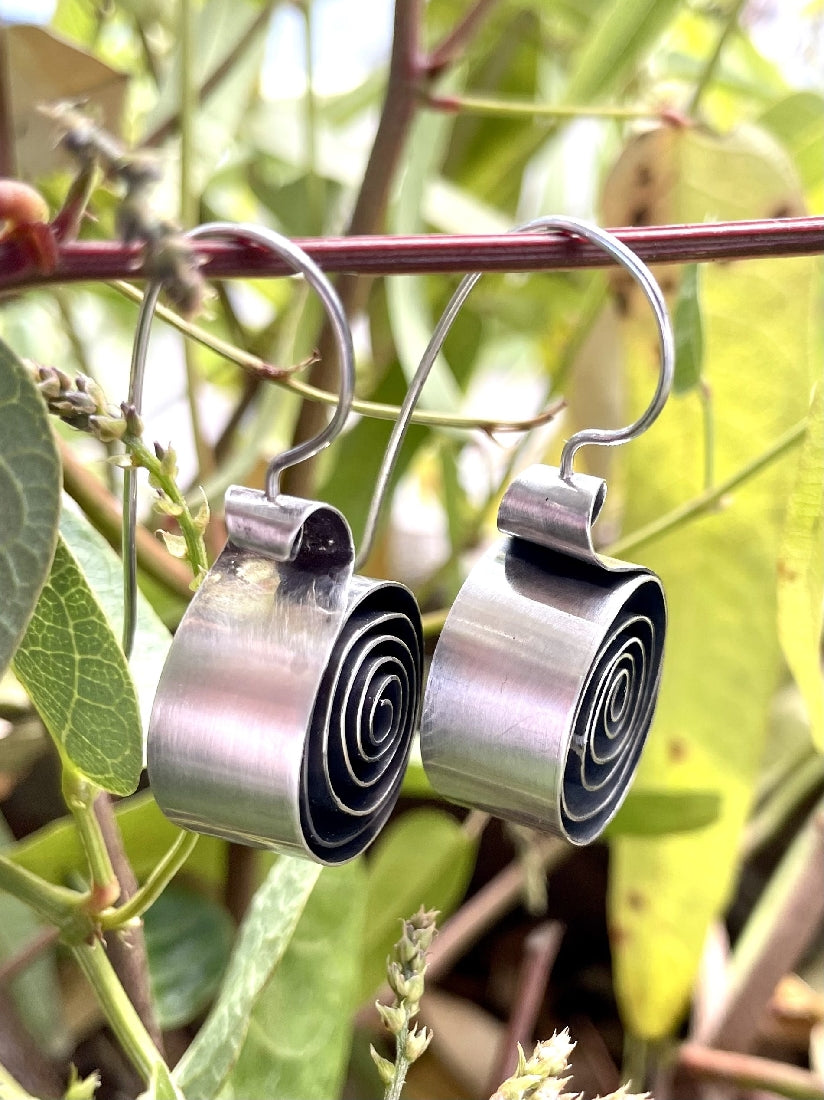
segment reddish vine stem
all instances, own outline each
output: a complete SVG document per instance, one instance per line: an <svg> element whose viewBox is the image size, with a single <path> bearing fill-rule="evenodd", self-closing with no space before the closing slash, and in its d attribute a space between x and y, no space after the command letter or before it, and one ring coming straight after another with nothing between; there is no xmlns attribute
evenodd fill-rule
<svg viewBox="0 0 824 1100"><path fill-rule="evenodd" d="M496 1062L487 1084L486 1092L494 1093L499 1083L514 1072L517 1061L517 1045L529 1050L532 1042L535 1025L545 996L547 984L565 932L564 926L556 921L544 921L529 933L524 943L520 969L512 1002L512 1007L507 1027L497 1053Z"/></svg>
<svg viewBox="0 0 824 1100"><path fill-rule="evenodd" d="M485 271L507 272L609 267L612 261L598 248L559 233L535 234L378 236L301 238L297 241L325 271L367 276ZM612 231L648 264L684 263L784 257L824 253L824 215L800 218L621 228ZM140 246L108 242L73 242L60 247L55 270L41 271L13 241L0 244L0 293L59 283L143 278ZM199 242L195 248L205 277L210 279L292 275L279 259L253 246Z"/></svg>
<svg viewBox="0 0 824 1100"><path fill-rule="evenodd" d="M391 185L400 162L417 106L418 90L421 77L420 38L424 9L423 0L396 0L394 16L392 47L387 85L378 125L359 192L347 229L347 236L378 232L383 226ZM310 383L321 388L334 388L338 369L335 334L327 321L322 327L318 340L319 361L309 376ZM347 270L337 282L336 287L345 312L350 316L359 312L368 298L369 282L356 279ZM322 430L327 418L326 411L305 401L300 410L294 433L294 442L310 438ZM299 496L311 495L315 464L310 461L289 468L284 477L284 490Z"/></svg>

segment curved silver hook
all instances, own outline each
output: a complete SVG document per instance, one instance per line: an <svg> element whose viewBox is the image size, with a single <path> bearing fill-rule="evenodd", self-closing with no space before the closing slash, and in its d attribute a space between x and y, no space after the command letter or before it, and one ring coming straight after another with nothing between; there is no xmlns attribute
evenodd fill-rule
<svg viewBox="0 0 824 1100"><path fill-rule="evenodd" d="M511 233L560 230L582 237L599 246L636 279L653 309L659 332L661 363L658 383L650 405L636 421L622 429L584 429L574 434L565 444L560 458L560 476L568 481L573 472L573 458L578 448L590 444L612 446L628 441L645 431L659 415L669 395L673 380L675 356L673 335L663 294L649 269L637 255L612 234L587 222L560 214L538 218L513 229ZM378 476L355 566L361 566L373 543L383 502L411 416L430 371L461 307L483 273L472 273L462 279L438 322L411 383L390 437Z"/></svg>
<svg viewBox="0 0 824 1100"><path fill-rule="evenodd" d="M329 422L315 437L292 447L270 461L266 476L266 493L271 501L278 496L281 474L285 469L313 456L330 444L344 426L354 397L355 373L354 352L351 333L343 307L335 290L324 273L305 251L287 237L267 228L244 223L214 222L201 225L183 234L190 239L214 238L220 240L244 239L276 253L297 273L301 273L322 300L338 347L340 380L338 404ZM133 470L126 469L124 483L125 519L123 532L124 600L123 648L128 657L132 647L136 622L137 575L135 537L136 523L136 483ZM131 360L129 403L139 414L141 410L148 344L152 320L163 283L156 281L146 287L137 322Z"/></svg>

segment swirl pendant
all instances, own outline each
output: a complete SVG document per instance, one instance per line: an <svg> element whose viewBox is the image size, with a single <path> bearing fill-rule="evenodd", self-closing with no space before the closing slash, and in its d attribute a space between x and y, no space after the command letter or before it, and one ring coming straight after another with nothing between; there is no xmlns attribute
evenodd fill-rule
<svg viewBox="0 0 824 1100"><path fill-rule="evenodd" d="M632 781L653 715L661 673L666 617L664 591L657 576L644 568L598 556L591 543L591 528L605 497L606 485L600 479L576 473L564 480L557 469L534 465L508 487L499 509L498 528L506 534L471 572L450 612L434 654L427 684L421 730L421 753L430 782L447 798L541 830L553 832L578 845L593 841L616 813Z"/></svg>
<svg viewBox="0 0 824 1100"><path fill-rule="evenodd" d="M330 506L281 495L274 501L253 490L233 486L227 494L226 513L229 541L194 596L179 627L157 691L148 734L148 772L153 793L165 814L182 827L331 864L342 863L363 851L380 831L395 804L419 713L422 677L422 641L419 612L413 596L400 584L353 576L354 546L344 516Z"/></svg>

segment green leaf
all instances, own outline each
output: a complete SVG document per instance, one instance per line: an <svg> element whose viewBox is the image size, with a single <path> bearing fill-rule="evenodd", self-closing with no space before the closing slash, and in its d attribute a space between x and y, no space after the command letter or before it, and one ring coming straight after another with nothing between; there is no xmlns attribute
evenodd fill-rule
<svg viewBox="0 0 824 1100"><path fill-rule="evenodd" d="M369 872L364 959L359 1001L364 1001L374 994L385 979L386 959L399 934L399 922L422 905L428 909L439 909L442 921L456 909L463 897L475 864L477 844L453 817L443 811L426 807L408 812L387 827L373 846L368 865Z"/></svg>
<svg viewBox="0 0 824 1100"><path fill-rule="evenodd" d="M226 909L217 902L189 889L173 884L166 889L145 914L144 920L151 986L159 1023L163 1030L180 1027L189 1023L205 1010L214 998L227 965L234 936L234 925Z"/></svg>
<svg viewBox="0 0 824 1100"><path fill-rule="evenodd" d="M222 158L230 151L246 114L258 77L266 46L266 25L275 0L256 3L245 0L207 0L196 16L193 49L193 81L197 89L208 88L208 94L199 96L198 109L194 119L195 161L198 190L205 188ZM174 54L161 88L157 102L145 121L144 137L173 124L180 110L180 50Z"/></svg>
<svg viewBox="0 0 824 1100"><path fill-rule="evenodd" d="M714 823L694 832L664 837L621 837L612 843L609 905L616 987L626 1026L651 1041L677 1027L692 988L708 926L723 911L736 878L741 834L752 800L767 737L769 709L783 666L776 630L776 569L787 501L798 457L792 453L761 471L717 511L649 543L642 560L663 578L669 609L669 624L660 701L635 784L638 791L721 792L720 816ZM704 375L712 389L715 424L715 474L719 482L747 464L807 412L810 366L820 360L821 337L815 259L757 260L706 267L702 272L702 308L705 337ZM801 212L800 189L787 156L768 135L748 127L723 138L695 129L669 129L649 133L632 142L611 175L604 203L608 224L629 224L634 210L644 210L644 222L665 223L772 216L778 208ZM697 390L671 399L653 428L624 450L627 473L624 529L628 533L697 496L703 489L704 467L701 399ZM625 329L632 414L649 402L653 367L648 313L633 294Z"/></svg>
<svg viewBox="0 0 824 1100"><path fill-rule="evenodd" d="M586 104L598 99L625 81L634 66L639 64L653 43L657 40L680 6L679 0L609 0L599 6L575 61L568 83L564 98L567 104Z"/></svg>
<svg viewBox="0 0 824 1100"><path fill-rule="evenodd" d="M787 663L806 704L813 743L824 753L824 683L822 679L820 651L824 610L824 383L819 381L814 390L806 435L801 451L797 456L795 478L789 497L778 565L778 634Z"/></svg>
<svg viewBox="0 0 824 1100"><path fill-rule="evenodd" d="M638 789L630 791L616 816L603 832L606 839L622 836L659 836L676 833L688 832L706 827L718 819L721 806L721 796L718 791L658 791L651 789Z"/></svg>
<svg viewBox="0 0 824 1100"><path fill-rule="evenodd" d="M366 895L366 872L363 860L355 860L343 866L324 869L307 904L287 950L273 978L257 1002L240 1056L220 1097L254 1098L287 1097L291 1100L312 1100L340 1095L348 1061L361 967Z"/></svg>
<svg viewBox="0 0 824 1100"><path fill-rule="evenodd" d="M681 280L677 299L673 313L673 325L676 357L673 390L675 394L685 393L697 386L701 378L704 352L703 339L703 328L700 306L698 264L690 264L685 267Z"/></svg>
<svg viewBox="0 0 824 1100"><path fill-rule="evenodd" d="M57 976L55 953L53 949L44 952L10 982L8 987L22 1021L36 1040L50 1056L58 1057L67 1039L60 1012L60 993ZM5 961L30 944L46 927L28 906L9 893L0 892L0 962ZM5 857L13 853L13 837L4 820L0 815L0 849Z"/></svg>
<svg viewBox="0 0 824 1100"><path fill-rule="evenodd" d="M78 564L63 540L59 538L48 582L43 589L25 635L12 664L57 746L62 757L100 787L122 796L135 791L142 767L142 731L136 693L122 649Z"/></svg>
<svg viewBox="0 0 824 1100"><path fill-rule="evenodd" d="M117 638L121 638L123 625L123 575L121 559L85 517L74 510L72 503L66 498L60 520L60 533L79 565ZM132 655L128 664L136 687L140 705L144 731L147 727L158 683L171 641L171 634L142 594L138 591L136 629Z"/></svg>
<svg viewBox="0 0 824 1100"><path fill-rule="evenodd" d="M811 209L819 210L824 196L824 174L821 169L824 162L824 97L816 93L806 91L793 93L773 104L759 116L758 123L777 138L792 157L806 192L807 201Z"/></svg>
<svg viewBox="0 0 824 1100"><path fill-rule="evenodd" d="M149 792L143 792L133 797L117 803L115 811L127 855L139 881L143 881L180 834L180 830L164 816ZM46 826L14 845L7 854L15 863L52 882L66 883L73 874L86 868L86 861L73 818L67 817ZM202 835L184 866L187 873L218 889L225 882L226 842Z"/></svg>
<svg viewBox="0 0 824 1100"><path fill-rule="evenodd" d="M216 1094L229 1074L241 1051L253 1011L262 992L284 955L321 870L319 866L289 857L281 857L256 893L239 933L219 995L204 1025L174 1071L174 1079L184 1092L193 1097L208 1097Z"/></svg>
<svg viewBox="0 0 824 1100"><path fill-rule="evenodd" d="M391 231L400 235L421 232L421 204L427 180L436 172L444 156L454 124L454 117L432 112L420 112L414 123L408 140L406 169L403 174L399 191L389 217ZM392 332L400 363L407 381L414 376L434 327L434 321L426 299L426 278L421 276L409 276L402 280L392 279L386 281L386 298ZM432 367L419 402L420 407L454 411L461 401L461 391L443 355L439 355ZM449 83L449 91L455 91L454 77Z"/></svg>
<svg viewBox="0 0 824 1100"><path fill-rule="evenodd" d="M439 800L440 796L431 784L424 769L421 756L419 740L415 737L402 784L401 797Z"/></svg>
<svg viewBox="0 0 824 1100"><path fill-rule="evenodd" d="M24 365L4 343L0 342L0 517L0 594L0 675L6 669L23 634L49 572L57 536L60 502L60 464L45 405Z"/></svg>

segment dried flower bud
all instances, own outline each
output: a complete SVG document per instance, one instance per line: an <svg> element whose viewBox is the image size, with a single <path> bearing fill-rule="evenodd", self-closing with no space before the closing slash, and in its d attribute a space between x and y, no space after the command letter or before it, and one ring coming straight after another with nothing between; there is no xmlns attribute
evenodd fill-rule
<svg viewBox="0 0 824 1100"><path fill-rule="evenodd" d="M409 992L409 986L402 967L396 960L388 960L387 969L387 977L390 987L399 999L407 999Z"/></svg>
<svg viewBox="0 0 824 1100"><path fill-rule="evenodd" d="M204 493L204 498L197 512L192 518L193 524L198 532L202 534L208 526L211 515L208 502Z"/></svg>
<svg viewBox="0 0 824 1100"><path fill-rule="evenodd" d="M106 398L101 388L94 379L79 372L75 379L76 387L79 391L89 395L94 400L98 412L106 413Z"/></svg>
<svg viewBox="0 0 824 1100"><path fill-rule="evenodd" d="M375 1004L384 1025L390 1033L396 1036L399 1035L406 1021L406 1015L404 1011L401 1007L393 1007L385 1005L378 1001Z"/></svg>
<svg viewBox="0 0 824 1100"><path fill-rule="evenodd" d="M404 1055L410 1063L415 1061L422 1055L429 1045L432 1039L433 1033L424 1026L419 1032L416 1028L412 1028L407 1035L404 1045Z"/></svg>
<svg viewBox="0 0 824 1100"><path fill-rule="evenodd" d="M126 427L128 434L138 438L142 436L144 428L143 423L134 406L124 402L119 406L126 422Z"/></svg>
<svg viewBox="0 0 824 1100"><path fill-rule="evenodd" d="M159 494L154 503L156 509L162 513L173 517L177 517L183 514L184 509L182 505L176 503L163 494Z"/></svg>
<svg viewBox="0 0 824 1100"><path fill-rule="evenodd" d="M122 440L126 432L126 421L122 418L96 414L89 417L89 429L100 441L105 443Z"/></svg>
<svg viewBox="0 0 824 1100"><path fill-rule="evenodd" d="M395 1065L387 1059L378 1054L374 1046L370 1045L370 1054L379 1074L381 1080L385 1087L392 1084L395 1074Z"/></svg>
<svg viewBox="0 0 824 1100"><path fill-rule="evenodd" d="M184 537L163 530L159 530L155 533L164 543L168 552L174 557L180 559L185 559L187 555L187 546Z"/></svg>

